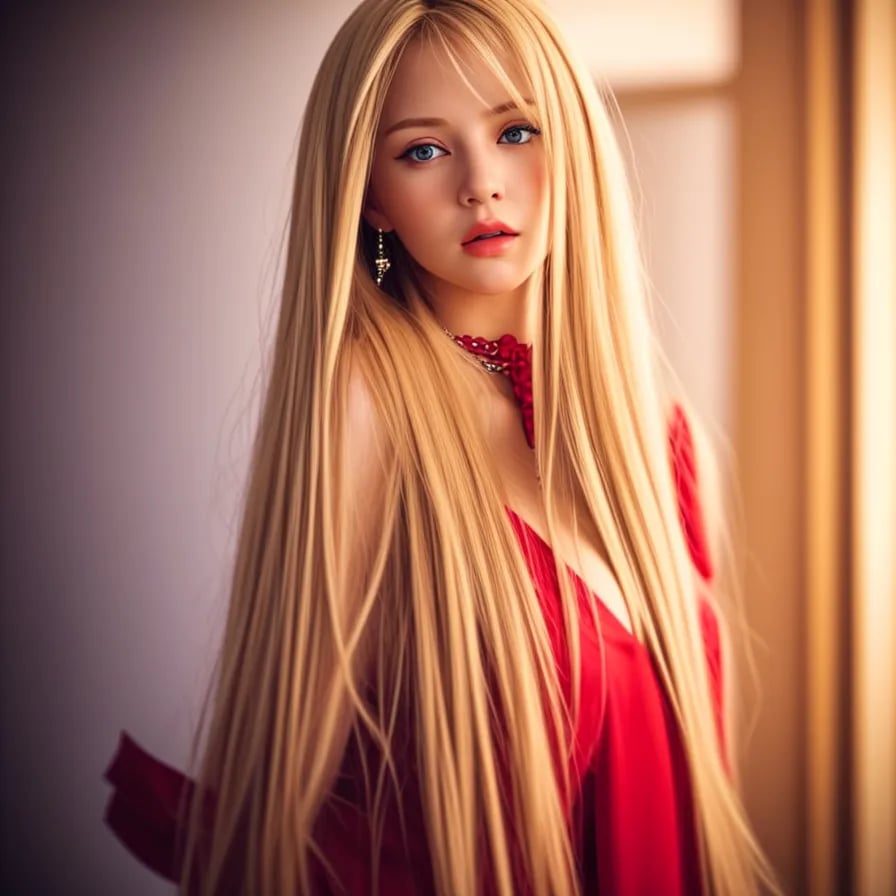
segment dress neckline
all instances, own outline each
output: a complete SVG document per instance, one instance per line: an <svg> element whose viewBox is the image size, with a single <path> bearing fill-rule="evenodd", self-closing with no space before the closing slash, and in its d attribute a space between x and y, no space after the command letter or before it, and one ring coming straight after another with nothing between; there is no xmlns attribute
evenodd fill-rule
<svg viewBox="0 0 896 896"><path fill-rule="evenodd" d="M532 346L520 341L511 333L506 333L498 339L492 340L467 334L456 335L443 327L444 332L459 346L477 357L488 371L504 373L510 378L521 415L524 430L529 448L534 450L534 418L532 388ZM564 561L560 561L578 585L593 597L599 609L618 633L622 639L643 649L643 645L629 628L624 624L580 574ZM535 528L506 504L505 509L516 519L533 538L543 553L553 558L554 549Z"/></svg>
<svg viewBox="0 0 896 896"><path fill-rule="evenodd" d="M647 649L628 628L605 603L597 591L591 588L581 575L567 563L561 560L561 564L582 588L593 597L599 609L624 640L642 649ZM506 504L505 509L534 539L537 545L543 553L553 558L555 554L554 550L544 537L523 517Z"/></svg>

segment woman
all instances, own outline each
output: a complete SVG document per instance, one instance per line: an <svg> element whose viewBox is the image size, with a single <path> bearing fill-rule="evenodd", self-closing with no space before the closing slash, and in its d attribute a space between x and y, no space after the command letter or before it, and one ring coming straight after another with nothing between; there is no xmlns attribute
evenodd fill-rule
<svg viewBox="0 0 896 896"><path fill-rule="evenodd" d="M139 856L192 893L699 893L745 894L775 881L751 833L726 765L718 617L707 586L714 577L695 493L693 446L680 403L670 404L661 392L621 161L598 91L535 0L365 0L346 21L323 60L308 102L299 150L281 311L239 538L224 640L209 702L211 717L194 781L156 761L125 736L107 776L117 786L106 820Z"/></svg>

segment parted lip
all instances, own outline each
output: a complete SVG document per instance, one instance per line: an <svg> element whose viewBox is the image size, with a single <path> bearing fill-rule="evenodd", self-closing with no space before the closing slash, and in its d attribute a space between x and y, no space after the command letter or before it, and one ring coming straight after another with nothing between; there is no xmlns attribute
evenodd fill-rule
<svg viewBox="0 0 896 896"><path fill-rule="evenodd" d="M480 235L499 232L502 232L509 235L519 235L510 226L501 221L492 219L476 222L463 238L462 245L465 245Z"/></svg>

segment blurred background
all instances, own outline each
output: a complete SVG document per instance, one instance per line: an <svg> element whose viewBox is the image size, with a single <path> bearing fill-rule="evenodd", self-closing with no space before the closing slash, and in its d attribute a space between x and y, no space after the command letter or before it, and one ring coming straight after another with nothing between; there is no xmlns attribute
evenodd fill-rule
<svg viewBox="0 0 896 896"><path fill-rule="evenodd" d="M294 154L304 102L320 58L354 0L292 3L30 4L6 16L2 255L3 412L9 424L2 467L2 890L11 893L167 894L172 888L134 861L100 823L109 789L101 777L123 728L172 765L183 766L223 620L225 579L258 398L256 377L273 320ZM745 555L742 585L755 675L745 655L732 658L745 695L737 708L744 800L756 830L788 894L896 893L896 695L894 587L896 412L896 179L896 5L890 0L551 0L547 4L598 80L612 88L619 103L663 344L696 406L728 449Z"/></svg>

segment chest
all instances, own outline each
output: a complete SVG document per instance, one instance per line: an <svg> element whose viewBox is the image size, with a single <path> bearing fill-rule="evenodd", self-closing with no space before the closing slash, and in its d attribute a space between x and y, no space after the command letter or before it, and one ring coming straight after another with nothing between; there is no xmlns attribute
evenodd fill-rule
<svg viewBox="0 0 896 896"><path fill-rule="evenodd" d="M604 542L596 528L588 523L586 513L579 512L579 530L574 532L572 507L562 503L558 508L558 524L553 541L549 540L546 515L534 452L528 445L521 425L519 412L512 401L497 400L495 409L487 417L487 436L495 457L499 458L499 473L508 506L530 526L551 548L557 559L572 570L626 629L632 633L631 617L625 600L609 561Z"/></svg>

